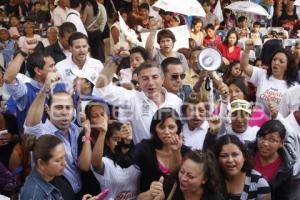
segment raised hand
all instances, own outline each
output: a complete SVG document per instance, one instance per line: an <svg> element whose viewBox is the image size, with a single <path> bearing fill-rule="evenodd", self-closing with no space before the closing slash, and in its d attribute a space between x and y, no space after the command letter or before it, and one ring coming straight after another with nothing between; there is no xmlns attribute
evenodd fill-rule
<svg viewBox="0 0 300 200"><path fill-rule="evenodd" d="M36 39L32 39L30 40L26 40L24 43L23 47L21 49L22 51L28 54L33 53L34 50L38 44L38 41Z"/></svg>
<svg viewBox="0 0 300 200"><path fill-rule="evenodd" d="M59 74L56 72L49 72L46 78L46 80L44 84L44 89L48 91L51 89L52 85L60 80Z"/></svg>
<svg viewBox="0 0 300 200"><path fill-rule="evenodd" d="M181 135L177 135L177 134L173 136L170 138L170 145L172 150L175 151L180 151L181 148L183 144L183 140Z"/></svg>
<svg viewBox="0 0 300 200"><path fill-rule="evenodd" d="M132 138L132 127L130 122L128 123L126 123L122 125L121 129L122 135L122 139L124 139L126 141L131 142Z"/></svg>
<svg viewBox="0 0 300 200"><path fill-rule="evenodd" d="M249 53L250 50L253 50L254 46L254 44L253 40L249 40L251 39L245 41L245 47L244 52Z"/></svg>
<svg viewBox="0 0 300 200"><path fill-rule="evenodd" d="M221 96L223 100L227 100L229 96L229 90L228 86L224 83L222 81L222 84L220 84L218 89Z"/></svg>
<svg viewBox="0 0 300 200"><path fill-rule="evenodd" d="M98 130L97 131L101 134L106 134L108 125L108 118L107 114L104 114L102 117L102 115L93 120L93 124L91 125L92 129Z"/></svg>
<svg viewBox="0 0 300 200"><path fill-rule="evenodd" d="M151 18L153 19L150 19L149 23L149 27L150 31L154 31L160 28L158 27L161 27L161 22L155 18Z"/></svg>
<svg viewBox="0 0 300 200"><path fill-rule="evenodd" d="M222 121L220 117L215 115L214 115L210 117L208 121L209 123L209 127L210 133L214 134L218 134L219 131L221 127L222 123Z"/></svg>
<svg viewBox="0 0 300 200"><path fill-rule="evenodd" d="M278 106L278 104L276 102L268 100L268 102L267 102L270 112L272 119L275 119L277 116L279 111Z"/></svg>
<svg viewBox="0 0 300 200"><path fill-rule="evenodd" d="M88 119L86 119L82 122L82 126L84 131L85 136L89 135L87 136L89 136L91 131L91 127L90 122Z"/></svg>
<svg viewBox="0 0 300 200"><path fill-rule="evenodd" d="M158 200L158 197L161 196L162 192L163 194L163 186L164 178L162 175L159 180L160 181L153 181L150 186L150 193L153 198L153 199L157 199Z"/></svg>

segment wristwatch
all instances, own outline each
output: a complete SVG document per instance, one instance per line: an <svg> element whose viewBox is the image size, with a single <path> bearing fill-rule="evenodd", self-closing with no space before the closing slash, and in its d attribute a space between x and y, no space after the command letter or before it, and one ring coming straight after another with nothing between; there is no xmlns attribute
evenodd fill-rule
<svg viewBox="0 0 300 200"><path fill-rule="evenodd" d="M91 136L82 136L82 142L91 141L92 141L92 140Z"/></svg>

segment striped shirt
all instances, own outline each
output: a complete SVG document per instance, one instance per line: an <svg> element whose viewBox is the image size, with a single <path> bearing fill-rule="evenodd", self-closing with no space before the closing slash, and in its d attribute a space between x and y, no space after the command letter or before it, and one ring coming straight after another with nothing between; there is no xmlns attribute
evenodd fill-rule
<svg viewBox="0 0 300 200"><path fill-rule="evenodd" d="M271 192L270 189L268 182L264 179L260 173L253 169L250 173L248 171L246 174L244 189L244 191L240 194L228 194L227 198L225 199L232 200L260 200L264 198L265 196Z"/></svg>

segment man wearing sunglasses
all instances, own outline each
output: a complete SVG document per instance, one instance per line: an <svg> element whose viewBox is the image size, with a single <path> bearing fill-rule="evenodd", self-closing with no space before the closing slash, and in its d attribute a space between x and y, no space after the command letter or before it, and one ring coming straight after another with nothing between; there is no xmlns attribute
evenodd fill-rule
<svg viewBox="0 0 300 200"><path fill-rule="evenodd" d="M183 80L184 80L186 75L185 75L183 67L181 62L180 59L173 57L169 57L165 59L164 59L162 63L161 62L161 67L163 71L165 79L164 78L163 86L167 91L177 95L177 96L183 100L193 91L189 85L183 85Z"/></svg>

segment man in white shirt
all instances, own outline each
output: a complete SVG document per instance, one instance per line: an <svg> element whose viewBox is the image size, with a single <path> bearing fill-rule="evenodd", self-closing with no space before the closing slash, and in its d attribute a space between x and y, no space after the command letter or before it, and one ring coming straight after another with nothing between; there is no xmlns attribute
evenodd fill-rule
<svg viewBox="0 0 300 200"><path fill-rule="evenodd" d="M81 1L79 0L70 0L70 8L67 14L66 21L68 22L72 22L76 27L77 31L82 33L86 35L87 37L87 32L84 26L80 16L80 11L82 6L81 5Z"/></svg>
<svg viewBox="0 0 300 200"><path fill-rule="evenodd" d="M93 93L93 94L106 100L106 101L114 106L119 106L119 121L130 121L133 129L133 140L135 144L139 143L143 139L149 139L151 135L150 132L150 125L155 112L160 108L165 107L170 107L174 109L179 113L182 103L181 99L174 94L167 92L162 86L164 78L161 69L155 62L147 61L141 64L138 69L138 80L141 92L134 90L128 90L124 88L116 86L111 83L112 77L118 66L111 61L109 61L97 80Z"/></svg>
<svg viewBox="0 0 300 200"><path fill-rule="evenodd" d="M103 68L103 65L100 60L94 59L88 56L88 40L87 36L82 33L78 32L75 32L70 36L69 41L70 50L72 54L72 55L61 61L56 64L56 69L60 76L62 81L67 82L70 88L72 88L74 80L76 77L72 72L73 68L75 70L81 70L83 73L87 73L91 71L95 72L98 75ZM94 82L98 76L94 76L93 78Z"/></svg>
<svg viewBox="0 0 300 200"><path fill-rule="evenodd" d="M59 0L58 2L58 6L54 9L53 14L53 20L54 26L60 27L59 26L66 21L68 9L70 3L69 0Z"/></svg>

